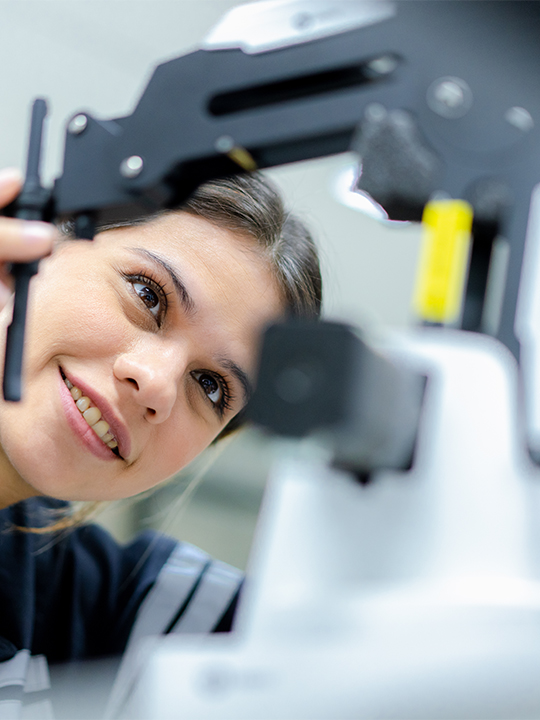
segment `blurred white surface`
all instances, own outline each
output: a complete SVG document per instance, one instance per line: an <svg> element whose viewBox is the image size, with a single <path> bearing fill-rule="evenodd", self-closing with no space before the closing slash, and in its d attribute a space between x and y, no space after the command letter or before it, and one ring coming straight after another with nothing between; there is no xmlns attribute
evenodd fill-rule
<svg viewBox="0 0 540 720"><path fill-rule="evenodd" d="M537 514L540 492L538 467L532 466L519 433L516 362L504 345L483 335L430 329L411 334L395 344L393 356L430 374L414 464L409 472L379 472L368 486L360 486L352 476L333 470L305 448L295 446L273 471L257 531L249 579L242 600L235 633L228 637L211 636L187 642L169 636L146 648L146 662L125 717L164 718L326 719L378 718L473 719L532 718L540 715L540 589Z"/></svg>

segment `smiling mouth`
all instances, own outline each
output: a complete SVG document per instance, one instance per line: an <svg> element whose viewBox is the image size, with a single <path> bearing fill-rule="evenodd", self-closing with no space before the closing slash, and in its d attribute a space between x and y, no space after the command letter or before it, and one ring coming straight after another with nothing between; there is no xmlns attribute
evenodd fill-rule
<svg viewBox="0 0 540 720"><path fill-rule="evenodd" d="M101 419L102 414L98 407L93 405L90 399L82 393L82 391L67 379L61 369L61 376L71 395L78 410L83 418L96 435L117 457L121 458L118 448L118 443L115 437L110 431L110 426L105 420Z"/></svg>

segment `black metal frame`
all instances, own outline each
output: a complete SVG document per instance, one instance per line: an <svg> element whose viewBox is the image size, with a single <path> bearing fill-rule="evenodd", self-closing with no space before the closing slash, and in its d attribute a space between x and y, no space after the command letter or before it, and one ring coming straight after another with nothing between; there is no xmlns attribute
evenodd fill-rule
<svg viewBox="0 0 540 720"><path fill-rule="evenodd" d="M249 55L238 49L200 50L158 66L132 115L104 121L87 116L83 131L67 132L62 176L57 180L44 215L52 219L75 215L80 236L90 237L99 224L146 214L181 203L197 185L208 179L245 170L227 147L239 148L259 169L357 148L367 158L359 187L373 192L398 217L418 218L423 205L435 191L469 200L476 210L475 237L463 318L465 328L479 330L493 239L498 233L510 243L510 256L498 337L519 359L519 347L514 324L531 192L540 179L540 98L538 77L540 65L540 5L535 2L471 0L467 2L410 0L396 4L396 15L379 23L302 44ZM462 80L471 92L467 107L454 118L437 111L429 100L438 82L447 77ZM374 130L371 109L384 107L390 118L403 111L412 130L404 139L389 125ZM505 118L509 108L524 108L534 121L532 127L516 127ZM129 176L121 172L122 163L133 155L142 159L142 170ZM423 152L435 159L426 169L417 162ZM391 58L387 72L376 69L379 58ZM387 138L396 140L398 151L385 152ZM388 186L381 189L381 170ZM415 184L398 178L420 178Z"/></svg>

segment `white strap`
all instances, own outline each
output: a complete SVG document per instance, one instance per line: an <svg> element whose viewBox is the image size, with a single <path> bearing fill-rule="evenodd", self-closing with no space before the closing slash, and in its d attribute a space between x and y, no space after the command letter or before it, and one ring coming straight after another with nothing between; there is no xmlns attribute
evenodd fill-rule
<svg viewBox="0 0 540 720"><path fill-rule="evenodd" d="M30 656L29 650L21 650L8 660L0 663L0 688L6 687L12 685L18 685L22 686L25 684Z"/></svg>
<svg viewBox="0 0 540 720"><path fill-rule="evenodd" d="M180 543L173 551L158 576L154 585L141 605L131 632L127 648L128 649L144 637L163 633L174 619L192 591L204 569L210 560L210 556L203 551L187 543Z"/></svg>
<svg viewBox="0 0 540 720"><path fill-rule="evenodd" d="M0 663L0 688L16 687L19 693L32 693L50 689L50 679L47 661L44 655L31 657L29 650L24 649L18 652L9 660ZM25 707L19 698L0 700L0 720L53 720L52 706L49 700L43 700L38 703Z"/></svg>
<svg viewBox="0 0 540 720"><path fill-rule="evenodd" d="M204 574L188 606L170 632L177 633L203 633L210 632L217 624L229 606L239 587L243 574L235 568L219 561L213 561Z"/></svg>
<svg viewBox="0 0 540 720"><path fill-rule="evenodd" d="M229 606L241 582L242 573L229 565L218 561L211 561L208 554L187 543L181 543L176 547L158 576L154 585L141 605L108 703L105 718L116 718L125 703L154 643L159 643L158 636L166 630L196 588L186 608L170 632L187 633L208 632L213 629ZM145 644L140 645L139 641L148 636L154 636L152 641L149 637Z"/></svg>

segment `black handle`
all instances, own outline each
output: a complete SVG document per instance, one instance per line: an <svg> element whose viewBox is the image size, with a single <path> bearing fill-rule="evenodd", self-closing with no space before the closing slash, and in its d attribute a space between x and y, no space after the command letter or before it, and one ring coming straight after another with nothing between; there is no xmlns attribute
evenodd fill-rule
<svg viewBox="0 0 540 720"><path fill-rule="evenodd" d="M22 370L28 291L31 277L38 272L38 260L28 263L16 263L12 265L11 273L15 279L15 291L12 321L7 330L3 384L3 396L6 401L20 401L22 394ZM40 168L43 127L47 111L46 100L37 99L33 102L25 182L17 203L16 217L28 220L43 220L48 197L40 182Z"/></svg>

